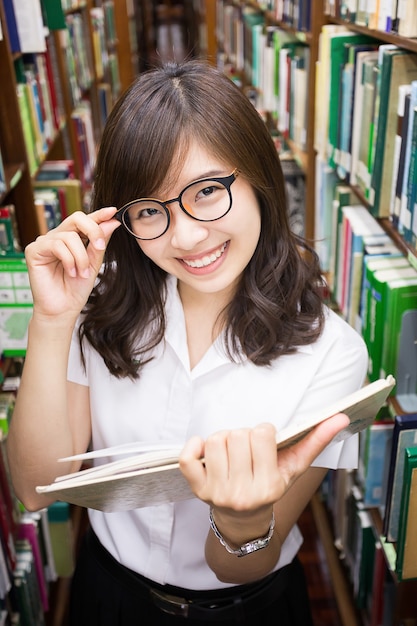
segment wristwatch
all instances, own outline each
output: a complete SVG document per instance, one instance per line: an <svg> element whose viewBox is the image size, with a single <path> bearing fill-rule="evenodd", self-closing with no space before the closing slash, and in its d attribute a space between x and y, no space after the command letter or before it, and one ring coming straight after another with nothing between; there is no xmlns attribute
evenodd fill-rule
<svg viewBox="0 0 417 626"><path fill-rule="evenodd" d="M213 516L213 511L210 507L209 520L211 529L219 541L229 553L241 557L245 556L262 549L268 546L274 533L275 521L274 513L273 513L269 529L267 534L265 537L254 539L245 543L236 549L231 548L227 543L219 531L215 523Z"/></svg>

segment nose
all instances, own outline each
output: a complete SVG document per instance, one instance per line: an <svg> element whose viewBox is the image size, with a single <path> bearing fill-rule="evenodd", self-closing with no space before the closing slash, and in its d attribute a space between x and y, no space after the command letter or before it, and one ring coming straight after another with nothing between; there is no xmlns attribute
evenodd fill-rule
<svg viewBox="0 0 417 626"><path fill-rule="evenodd" d="M171 218L171 222L169 232L171 235L171 243L173 247L183 250L192 250L195 246L198 243L205 240L208 236L208 224L194 219L185 213L181 208L177 202L174 207L173 205L170 206Z"/></svg>

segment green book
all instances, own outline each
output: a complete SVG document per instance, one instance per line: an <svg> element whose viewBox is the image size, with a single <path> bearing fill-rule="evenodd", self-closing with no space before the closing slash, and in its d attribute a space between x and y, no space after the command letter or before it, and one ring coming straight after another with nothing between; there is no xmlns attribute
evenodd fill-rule
<svg viewBox="0 0 417 626"><path fill-rule="evenodd" d="M417 579L417 447L411 447L405 449L405 460L400 512L399 531L397 546L397 551L396 572L399 580Z"/></svg>
<svg viewBox="0 0 417 626"><path fill-rule="evenodd" d="M42 2L46 24L50 30L57 30L66 28L64 10L63 12L61 1L53 0L42 0Z"/></svg>
<svg viewBox="0 0 417 626"><path fill-rule="evenodd" d="M18 103L21 118L26 150L28 161L30 174L33 175L37 168L38 164L34 131L31 120L31 114L27 97L26 85L17 82L16 86Z"/></svg>
<svg viewBox="0 0 417 626"><path fill-rule="evenodd" d="M335 158L338 142L341 107L340 94L341 96L341 69L347 61L347 56L348 51L346 44L354 44L367 43L372 41L369 37L349 31L330 34L330 71L329 114L328 135L327 156L329 165L333 167L337 165Z"/></svg>
<svg viewBox="0 0 417 626"><path fill-rule="evenodd" d="M370 182L371 182L369 169L370 153L373 140L374 130L374 125L373 120L376 101L376 90L377 74L376 70L377 62L376 58L370 58L364 61L362 69L362 82L363 94L359 143L356 177L356 181L363 193L365 197L369 197Z"/></svg>
<svg viewBox="0 0 417 626"><path fill-rule="evenodd" d="M372 276L375 271L399 268L410 267L408 260L399 251L398 254L391 254L379 256L364 256L363 274L361 294L361 304L362 334L367 344L368 338L366 335L370 332L369 327L369 307Z"/></svg>
<svg viewBox="0 0 417 626"><path fill-rule="evenodd" d="M415 279L406 279L387 283L385 293L386 300L385 305L384 341L381 359L381 372L397 376L397 382L396 395L409 395L416 397L417 388L413 387L413 363L417 346L416 342L417 336L417 272ZM409 413L409 408L404 409ZM408 362L411 357L412 363ZM414 330L416 334L412 335Z"/></svg>
<svg viewBox="0 0 417 626"><path fill-rule="evenodd" d="M415 269L410 266L402 268L390 269L371 272L369 276L369 285L367 299L367 327L363 331L363 336L368 349L369 358L368 371L368 376L370 381L378 379L381 369L383 343L385 339L384 334L384 326L386 318L386 284L390 281L417 277L417 273Z"/></svg>
<svg viewBox="0 0 417 626"><path fill-rule="evenodd" d="M382 51L379 75L379 105L374 153L375 157L372 166L370 200L372 213L379 217L390 217L390 188L394 163L395 140L397 125L397 115L399 91L399 85L410 83L417 78L417 54L393 47L389 48Z"/></svg>

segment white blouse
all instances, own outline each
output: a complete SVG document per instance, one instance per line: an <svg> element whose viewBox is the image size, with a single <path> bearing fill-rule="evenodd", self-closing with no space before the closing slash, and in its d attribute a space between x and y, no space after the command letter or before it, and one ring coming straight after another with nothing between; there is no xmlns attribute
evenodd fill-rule
<svg viewBox="0 0 417 626"><path fill-rule="evenodd" d="M238 363L231 362L222 348L221 338L215 342L197 365L190 371L184 316L175 278L170 278L168 284L166 341L154 351L155 358L145 366L139 380L118 379L110 375L102 359L90 345L85 346L86 372L82 368L77 336L74 332L68 368L68 380L89 387L92 425L92 448L97 449L135 441L184 443L194 433L204 437L218 430L253 426L262 422L272 422L278 430L297 419L301 421L312 413L361 387L365 378L368 358L364 342L358 333L332 311L327 311L324 330L320 338L312 345L299 348L296 353L281 357L268 367L256 366L246 359ZM219 581L205 562L204 547L209 527L208 505L195 498L178 503L158 505L121 513L105 513L93 510L89 512L92 527L107 550L124 565L155 581L192 589L210 589L231 586ZM315 461L313 465L330 468L352 468L357 466L357 435L345 442L329 446ZM283 545L277 569L292 561L302 542L301 534L295 525Z"/></svg>

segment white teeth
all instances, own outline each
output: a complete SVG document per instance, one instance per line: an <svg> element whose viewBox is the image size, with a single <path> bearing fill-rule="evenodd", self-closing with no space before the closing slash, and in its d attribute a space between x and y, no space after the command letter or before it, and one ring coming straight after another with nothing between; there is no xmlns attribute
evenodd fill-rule
<svg viewBox="0 0 417 626"><path fill-rule="evenodd" d="M201 259L191 260L183 260L187 265L193 268L198 268L205 267L216 261L223 253L227 244L223 244L222 247L210 255L205 256Z"/></svg>

